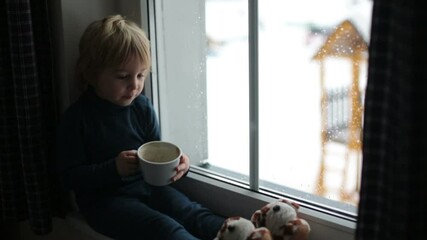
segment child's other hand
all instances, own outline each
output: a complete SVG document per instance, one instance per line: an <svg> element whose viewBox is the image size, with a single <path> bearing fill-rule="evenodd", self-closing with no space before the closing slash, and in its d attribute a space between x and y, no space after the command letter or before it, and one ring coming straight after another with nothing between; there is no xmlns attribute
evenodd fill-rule
<svg viewBox="0 0 427 240"><path fill-rule="evenodd" d="M120 176L124 177L129 176L134 174L140 169L139 160L137 156L137 151L135 150L128 150L126 151L122 151L115 159L117 170Z"/></svg>
<svg viewBox="0 0 427 240"><path fill-rule="evenodd" d="M189 157L185 154L182 154L181 158L180 159L179 165L175 168L176 171L176 175L173 177L173 181L176 181L180 179L189 169L190 165L190 161Z"/></svg>

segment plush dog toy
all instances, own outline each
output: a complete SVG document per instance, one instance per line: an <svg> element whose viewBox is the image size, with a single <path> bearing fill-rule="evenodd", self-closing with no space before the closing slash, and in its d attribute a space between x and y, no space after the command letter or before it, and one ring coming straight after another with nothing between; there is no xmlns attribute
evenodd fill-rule
<svg viewBox="0 0 427 240"><path fill-rule="evenodd" d="M310 232L310 226L305 220L298 217L299 204L283 199L279 200L274 202L269 203L260 209L254 212L251 218L252 222L256 228L265 227L270 231L273 240L307 240Z"/></svg>
<svg viewBox="0 0 427 240"><path fill-rule="evenodd" d="M236 217L231 217L226 219L214 240L272 240L270 232L267 228L263 227L255 228L254 224L250 220L238 216Z"/></svg>

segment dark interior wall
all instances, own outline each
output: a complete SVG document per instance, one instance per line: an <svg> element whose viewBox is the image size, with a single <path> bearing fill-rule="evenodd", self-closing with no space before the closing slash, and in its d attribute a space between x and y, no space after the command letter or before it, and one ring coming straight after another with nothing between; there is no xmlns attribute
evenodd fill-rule
<svg viewBox="0 0 427 240"><path fill-rule="evenodd" d="M49 0L49 4L51 11L52 27L55 57L55 71L57 82L58 97L61 112L72 102L78 97L78 91L74 83L74 67L78 54L78 43L81 35L89 23L96 20L112 14L120 14L125 15L135 21L141 22L141 1L137 0L125 0L126 4L119 0L92 0L88 1L84 0Z"/></svg>

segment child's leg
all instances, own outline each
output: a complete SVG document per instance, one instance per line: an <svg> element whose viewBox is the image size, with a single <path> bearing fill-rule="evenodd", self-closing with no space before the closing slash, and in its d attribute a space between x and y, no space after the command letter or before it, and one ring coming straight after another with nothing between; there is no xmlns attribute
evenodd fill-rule
<svg viewBox="0 0 427 240"><path fill-rule="evenodd" d="M197 239L185 230L183 226L168 216L150 208L139 200L134 198L116 197L105 200L82 212L89 224L94 230L117 240L124 239L128 240L139 239L184 240L193 240Z"/></svg>
<svg viewBox="0 0 427 240"><path fill-rule="evenodd" d="M154 187L152 190L152 195L150 200L147 204L160 211L170 216L179 222L190 232L194 235L202 239L210 240L214 239L218 231L226 219L215 215L208 209L195 202L192 201L182 193L170 186L165 187Z"/></svg>

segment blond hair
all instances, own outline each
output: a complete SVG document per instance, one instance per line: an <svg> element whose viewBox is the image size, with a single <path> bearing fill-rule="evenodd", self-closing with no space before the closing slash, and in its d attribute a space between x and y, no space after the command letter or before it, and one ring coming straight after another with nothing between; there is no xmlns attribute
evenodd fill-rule
<svg viewBox="0 0 427 240"><path fill-rule="evenodd" d="M151 61L149 41L144 31L135 23L119 15L112 15L100 20L95 21L88 26L81 37L79 45L79 55L76 66L75 73L79 89L85 89L101 71L106 68L118 67L131 57L135 57L141 62L145 64L146 69L150 69L151 65Z"/></svg>

